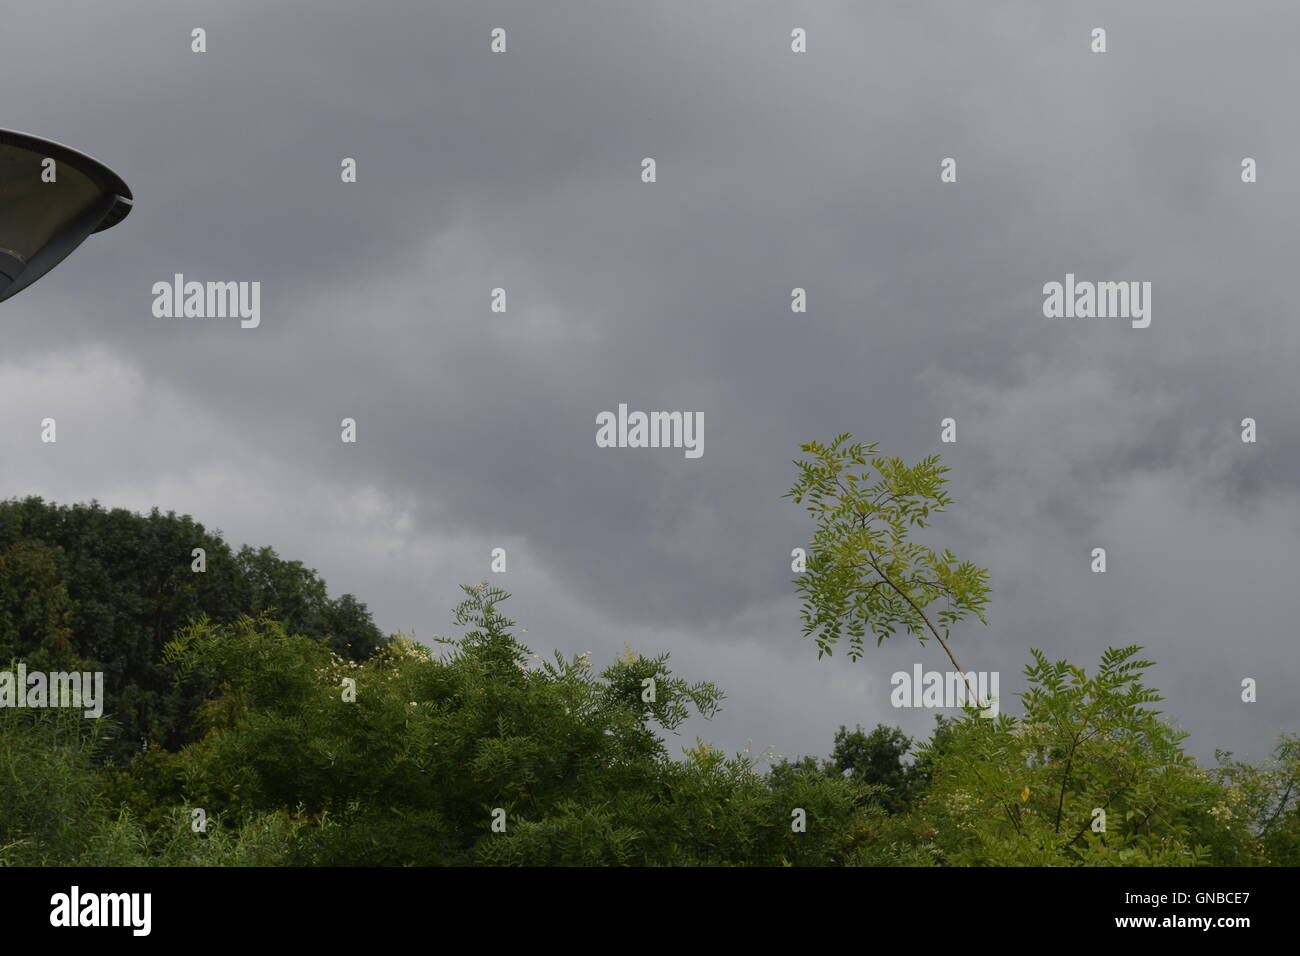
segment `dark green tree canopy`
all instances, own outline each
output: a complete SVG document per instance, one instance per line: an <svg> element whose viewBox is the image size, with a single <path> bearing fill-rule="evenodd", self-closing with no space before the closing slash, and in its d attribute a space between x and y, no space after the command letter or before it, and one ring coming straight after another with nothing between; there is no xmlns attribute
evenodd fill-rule
<svg viewBox="0 0 1300 956"><path fill-rule="evenodd" d="M363 605L350 595L330 599L323 579L300 562L283 560L270 548L232 550L220 536L187 516L153 510L145 515L92 503L61 506L33 497L0 502L0 657L25 659L32 665L104 671L108 710L118 723L119 740L111 750L120 756L139 750L143 741L176 747L194 735L193 697L182 693L160 666L161 647L193 619L204 617L216 623L230 623L245 615L269 614L294 633L320 640L345 659L363 660L386 642ZM196 547L206 551L206 571L192 569Z"/></svg>

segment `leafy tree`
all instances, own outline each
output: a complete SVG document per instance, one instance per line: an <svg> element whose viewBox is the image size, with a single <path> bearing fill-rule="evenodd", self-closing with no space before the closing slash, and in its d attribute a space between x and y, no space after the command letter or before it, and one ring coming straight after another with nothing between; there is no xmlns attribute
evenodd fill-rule
<svg viewBox="0 0 1300 956"><path fill-rule="evenodd" d="M841 725L835 736L831 759L820 762L812 756L776 762L769 771L768 782L774 789L786 786L801 775L818 774L839 778L846 778L859 787L859 803L875 805L891 815L904 812L924 789L925 781L916 765L907 761L906 756L914 742L899 729L880 725L867 734L860 726L851 731Z"/></svg>
<svg viewBox="0 0 1300 956"><path fill-rule="evenodd" d="M908 769L897 752L902 741L879 727L873 739L841 730L831 768L852 766L852 774L881 787L892 814L861 859L872 863L1009 865L1239 862L1292 853L1290 803L1297 750L1284 740L1272 770L1228 766L1219 773L1242 784L1227 789L1180 750L1182 737L1145 705L1161 698L1139 681L1150 662L1136 660L1137 646L1107 651L1095 676L1063 661L1052 663L1037 651L1026 673L1031 685L1023 717L985 718L968 703L965 719L940 721L933 738ZM850 660L861 657L869 630L880 644L899 630L940 643L956 671L964 674L950 645L951 627L972 615L982 621L989 594L987 571L910 539L952 501L944 490L947 471L933 455L911 467L843 434L828 444L813 442L800 447L811 458L795 461L800 476L786 496L804 505L817 522L805 572L797 581L804 635L815 637L821 657L847 636ZM787 766L781 774L807 773L811 767Z"/></svg>
<svg viewBox="0 0 1300 956"><path fill-rule="evenodd" d="M206 689L177 687L160 662L162 646L192 620L205 616L216 623L230 623L247 614L269 613L288 622L292 632L323 638L345 659L363 660L384 641L364 605L347 595L331 601L321 578L298 562L284 562L270 549L232 551L222 539L188 517L153 510L145 515L90 505L59 506L31 497L0 502L0 660L17 655L34 668L104 671L107 709L115 717L119 735L98 753L124 761L140 751L144 743L173 749L194 738L197 722L193 707ZM197 574L191 567L195 547L206 551L206 572Z"/></svg>
<svg viewBox="0 0 1300 956"><path fill-rule="evenodd" d="M911 805L919 791L919 779L913 766L904 759L914 742L898 728L879 725L868 734L860 726L851 732L843 726L836 732L831 760L833 767L839 772L864 785L880 788L879 801L888 813L901 813Z"/></svg>
<svg viewBox="0 0 1300 956"><path fill-rule="evenodd" d="M901 459L879 455L876 443L851 443L851 435L841 434L828 445L813 441L800 447L812 458L793 462L801 474L786 496L803 505L816 520L816 529L808 551L807 569L795 583L802 597L803 634L815 637L819 655L830 655L842 636L848 635L850 660L861 656L868 628L875 636L878 645L900 628L924 641L936 638L958 672L962 672L949 643L951 626L972 615L987 624L984 612L988 599L988 572L968 562L960 562L948 551L937 552L910 539L912 529L928 527L930 514L943 511L951 500L944 491L947 469L932 455L909 467Z"/></svg>
<svg viewBox="0 0 1300 956"><path fill-rule="evenodd" d="M98 735L110 728L108 722L91 721L65 711L31 711L0 708L0 865L55 865L76 862L85 851L98 825L99 782L92 761Z"/></svg>
<svg viewBox="0 0 1300 956"><path fill-rule="evenodd" d="M1233 760L1231 752L1215 752L1220 764L1214 776L1225 788L1225 799L1210 812L1219 820L1245 820L1250 826L1255 842L1243 848L1234 848L1240 863L1256 862L1254 858L1260 856L1276 865L1300 866L1300 735L1282 734L1269 760L1259 767Z"/></svg>
<svg viewBox="0 0 1300 956"><path fill-rule="evenodd" d="M76 653L73 640L73 622L75 606L68 592L62 565L62 552L37 541L19 540L0 551L0 661L22 659L34 670L78 670L84 662Z"/></svg>
<svg viewBox="0 0 1300 956"><path fill-rule="evenodd" d="M1213 862L1212 844L1238 844L1247 834L1242 822L1216 816L1224 790L1180 748L1185 735L1173 729L1146 705L1162 699L1141 681L1151 662L1137 659L1138 646L1107 650L1095 675L1064 661L1050 662L1037 650L1025 672L1030 688L1023 696L1024 715L983 717L975 706L951 725L941 750L926 750L932 777L931 789L918 809L946 863L957 865L1191 865Z"/></svg>
<svg viewBox="0 0 1300 956"><path fill-rule="evenodd" d="M803 756L795 759L783 758L775 761L769 769L767 777L769 786L776 788L786 787L793 783L796 777L807 774L820 774L834 777L838 773L831 764L812 756Z"/></svg>
<svg viewBox="0 0 1300 956"><path fill-rule="evenodd" d="M245 545L233 558L237 573L233 581L236 603L242 613L254 617L269 613L284 624L289 633L326 636L333 651L351 660L364 660L384 643L384 638L372 622L366 605L347 593L334 601L328 597L325 583L316 573L301 562L282 560L270 546L257 549Z"/></svg>
<svg viewBox="0 0 1300 956"><path fill-rule="evenodd" d="M713 684L687 682L672 675L666 654L647 658L629 650L597 675L585 655L544 661L519 643L500 607L506 593L483 585L469 588L455 619L469 630L460 640L438 640L442 654L400 638L365 662L347 662L318 641L289 634L277 620L245 618L223 627L201 619L182 631L164 652L182 682L201 675L207 686L221 689L200 709L204 735L174 756L137 763L143 778L117 786L120 802L134 808L202 805L237 832L280 811L311 823L295 840L292 861L319 864L726 865L845 862L867 835L871 810L860 805L860 787L845 778L798 775L771 787L746 757L728 758L704 743L687 750L683 761L670 758L662 733L673 733L690 714L714 714L723 696ZM507 832L492 832L491 813L498 807L506 812ZM808 815L807 833L790 829L796 807ZM356 682L355 702L340 692L345 678ZM167 813L153 816L151 826L165 829Z"/></svg>

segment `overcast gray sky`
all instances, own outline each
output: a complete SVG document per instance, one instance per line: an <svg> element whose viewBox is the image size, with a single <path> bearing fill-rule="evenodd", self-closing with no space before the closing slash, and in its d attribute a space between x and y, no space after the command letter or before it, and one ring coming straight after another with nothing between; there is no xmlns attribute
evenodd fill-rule
<svg viewBox="0 0 1300 956"><path fill-rule="evenodd" d="M0 309L0 493L189 513L236 544L272 545L368 603L383 630L449 634L459 584L489 579L514 593L508 608L537 652L671 652L678 675L716 681L729 695L722 715L687 729L727 749L826 754L837 725L890 723L924 734L934 713L889 706L891 672L946 664L939 648L900 637L857 662L818 659L800 630L789 560L812 532L800 508L785 500L800 442L848 431L908 460L941 453L956 501L930 537L991 571L990 626L964 625L954 642L965 667L1001 672L1004 699L1019 691L1030 647L1092 667L1106 646L1142 643L1193 752L1263 757L1281 730L1300 731L1297 329L1294 286L1300 147L1293 93L1300 84L1300 7L1292 2L1001 3L723 2L189 2L137 4L50 1L7 8L0 44L5 126L64 142L112 165L136 192L134 213ZM1065 277L1152 282L1152 324L1044 318L1042 285ZM151 286L178 273L199 281L261 281L261 323L153 318ZM596 448L595 415L618 407L703 412L705 451ZM508 573L489 574L491 548L507 548ZM39 442L44 416L58 419L58 445ZM358 444L339 442L341 418L358 420ZM1107 548L1108 573L1090 573L1091 548ZM809 313L791 314L794 286L808 289ZM958 443L941 445L939 422L956 418ZM507 288L508 313L488 311L495 286ZM507 53L489 52L491 28L507 30ZM358 160L358 183L340 182L342 158ZM1091 28L1106 28L1108 53L1091 53ZM939 182L942 158L957 159L958 182ZM641 183L641 158L657 159L658 182ZM1259 680L1258 703L1240 701L1244 677ZM790 52L793 28L808 30L808 53ZM1258 444L1240 442L1246 416L1258 420ZM207 30L207 53L191 53L192 28ZM1258 183L1240 181L1246 156L1258 160Z"/></svg>

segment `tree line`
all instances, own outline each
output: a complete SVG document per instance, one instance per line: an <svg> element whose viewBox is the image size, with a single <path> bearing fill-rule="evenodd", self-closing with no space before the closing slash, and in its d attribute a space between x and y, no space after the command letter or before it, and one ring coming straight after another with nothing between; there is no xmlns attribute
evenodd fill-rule
<svg viewBox="0 0 1300 956"><path fill-rule="evenodd" d="M1296 865L1300 860L1300 736L1282 733L1270 759L1250 765L1223 753L1205 768L1183 750L1184 737L1153 707L1160 695L1144 682L1152 665L1134 644L1110 648L1091 670L1035 652L1024 670L1029 690L993 718L972 707L937 720L929 739L915 741L893 727L838 729L829 756L761 761L676 736L687 718L716 714L725 699L720 687L675 676L667 654L626 653L598 668L585 656L537 655L517 637L504 590L468 585L453 618L463 633L425 646L403 635L381 636L365 605L349 595L332 598L319 574L268 549L233 548L187 516L28 500L0 501L0 661L24 661L31 670L103 670L110 694L99 721L61 709L0 709L0 863L15 865L731 865L985 866L990 865ZM909 467L841 437L828 445L811 444L791 496L809 507L817 524L800 588L806 631L825 655L847 638L853 657L899 632L938 642L956 665L953 625L984 613L988 572L911 543L908 531L948 504L937 459ZM206 572L190 570L194 547L207 551Z"/></svg>

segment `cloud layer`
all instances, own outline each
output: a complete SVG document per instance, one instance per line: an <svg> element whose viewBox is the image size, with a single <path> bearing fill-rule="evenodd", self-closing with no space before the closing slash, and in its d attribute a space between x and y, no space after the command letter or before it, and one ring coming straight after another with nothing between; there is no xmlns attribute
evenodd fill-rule
<svg viewBox="0 0 1300 956"><path fill-rule="evenodd" d="M1152 678L1202 757L1221 747L1260 757L1279 731L1300 729L1294 576L1300 551L1294 373L1300 338L1291 308L1298 132L1290 119L1300 12L1286 2L1252 4L1249 20L1212 3L1096 4L1074 13L1032 3L900 5L870 9L848 2L677 5L321 3L228 2L131 11L81 1L16 9L0 38L0 77L14 90L6 123L87 150L121 172L138 196L133 216L2 308L0 493L189 512L238 543L271 544L367 602L385 630L446 631L458 584L487 578L490 548L507 547L513 609L537 651L672 651L679 674L720 682L730 699L713 724L689 728L726 747L825 753L838 724L890 722L924 733L932 716L889 707L889 673L943 659L900 638L856 663L820 660L800 636L788 554L811 533L798 508L783 500L800 442L848 431L909 459L939 452L953 469L954 508L934 526L937 541L992 571L991 623L958 634L963 664L1003 672L1003 695L1015 693L1030 646L1089 665L1107 645L1142 643L1160 664ZM1041 286L1064 276L1153 282L1153 325L1043 318ZM262 282L262 325L152 318L149 288L172 277ZM595 415L618 406L703 412L706 454L595 448ZM59 419L58 445L39 443L42 417ZM508 30L508 54L488 53L489 29ZM1110 53L1089 53L1092 27L1107 27ZM1241 157L1259 160L1259 183L1240 183ZM939 183L939 159L957 158L958 183ZM958 444L940 445L939 421L957 418ZM338 442L342 417L358 420L357 445ZM809 313L790 313L792 287L808 289ZM1259 703L1240 702L1243 677L1260 680ZM359 182L339 182L342 157L358 159ZM808 29L809 53L789 52L793 27ZM1258 445L1238 440L1245 416L1259 421ZM1107 548L1108 574L1089 573L1089 553ZM208 30L208 53L190 53L190 29ZM658 183L639 182L644 156L658 160ZM505 316L487 308L495 286L509 292Z"/></svg>

